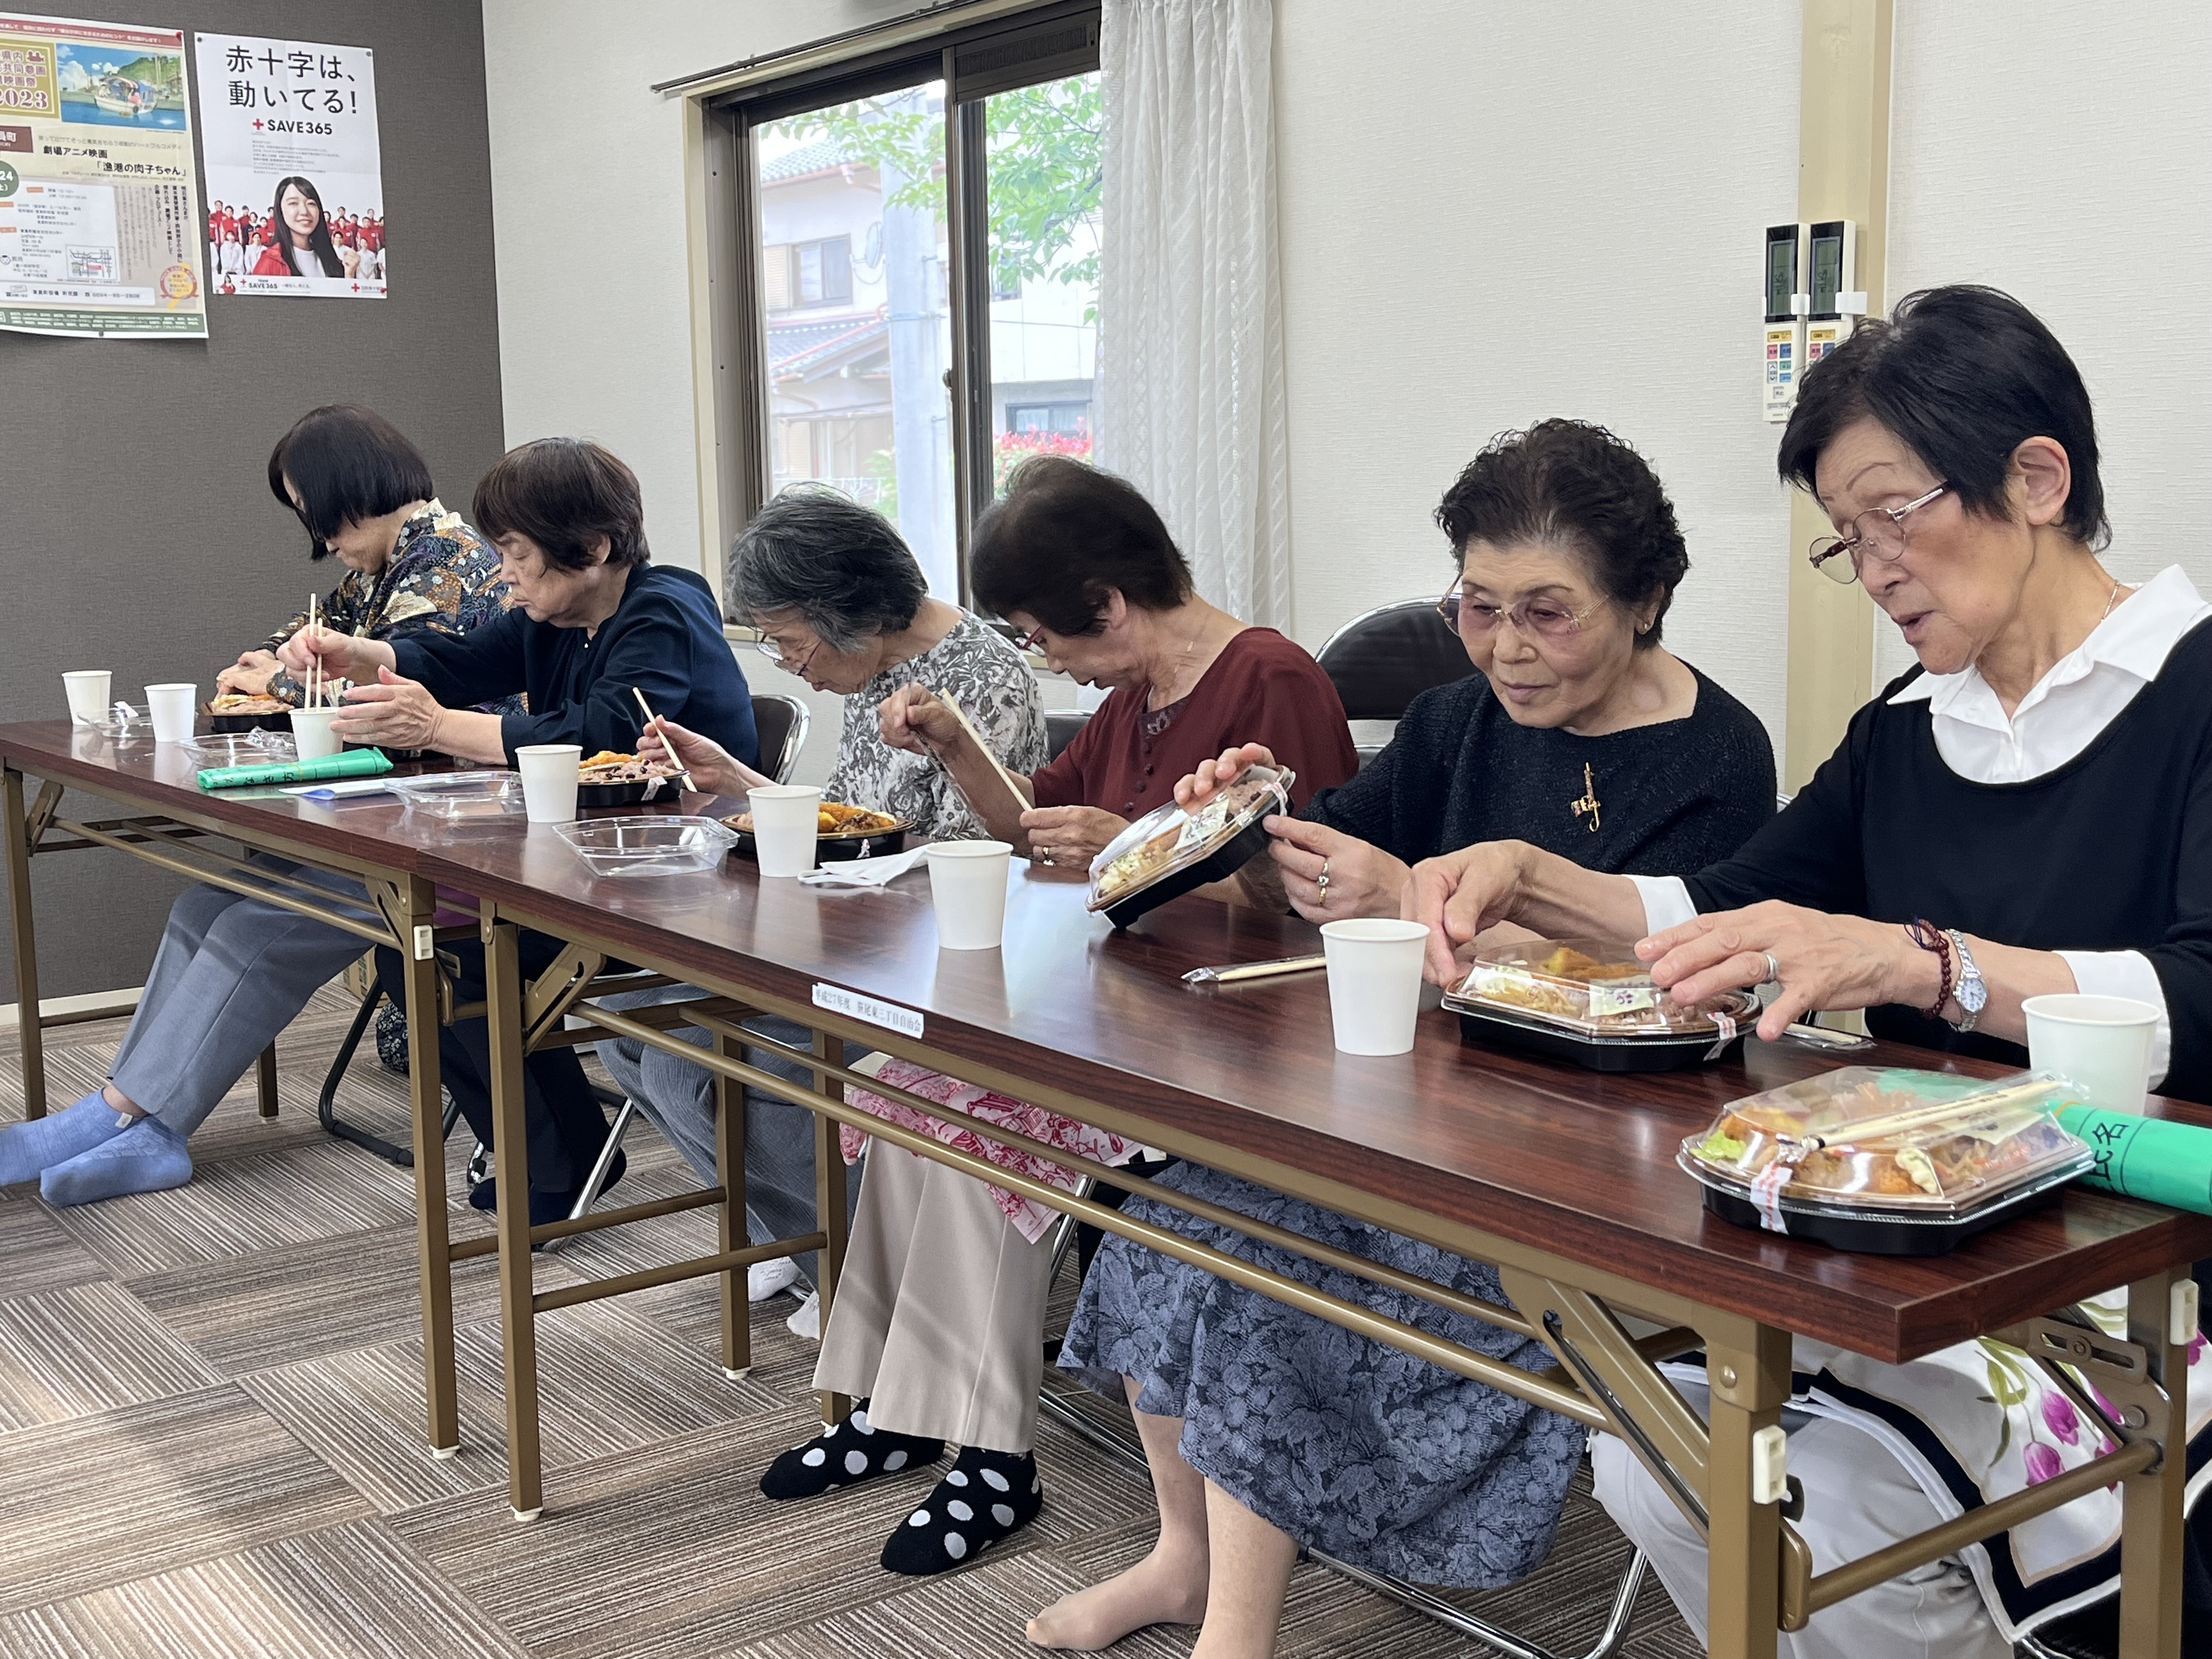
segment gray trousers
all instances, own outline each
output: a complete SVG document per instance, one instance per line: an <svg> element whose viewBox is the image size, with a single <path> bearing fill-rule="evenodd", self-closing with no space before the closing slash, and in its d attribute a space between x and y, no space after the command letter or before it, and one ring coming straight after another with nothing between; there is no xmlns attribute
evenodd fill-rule
<svg viewBox="0 0 2212 1659"><path fill-rule="evenodd" d="M762 1243L814 1231L817 1225L813 1113L750 1088L744 1091L746 1222L750 1243ZM599 1057L617 1084L680 1153L704 1185L716 1181L716 1130L713 1073L629 1037L598 1043ZM706 993L688 985L609 995L605 1003L616 1011L699 999ZM744 1022L746 1028L778 1041L804 1047L811 1040L805 1026L772 1016L757 1015ZM765 1051L749 1048L743 1054L746 1062L805 1084L811 1081L807 1069ZM712 1048L712 1035L696 1026L678 1028L671 1034L702 1048ZM816 1279L816 1257L811 1251L796 1259L810 1285ZM848 1220L857 1205L858 1181L848 1186ZM868 1052L859 1045L848 1045L848 1063Z"/></svg>
<svg viewBox="0 0 2212 1659"><path fill-rule="evenodd" d="M368 948L362 937L273 905L209 885L194 885L173 903L139 1004L111 1071L117 1089L179 1135L189 1137L320 988ZM341 896L366 902L366 890L351 878L264 856L254 862L289 873Z"/></svg>

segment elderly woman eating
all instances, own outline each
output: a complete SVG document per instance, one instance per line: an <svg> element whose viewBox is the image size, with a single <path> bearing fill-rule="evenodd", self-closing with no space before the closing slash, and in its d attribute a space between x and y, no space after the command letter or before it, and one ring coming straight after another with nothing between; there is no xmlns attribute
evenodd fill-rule
<svg viewBox="0 0 2212 1659"><path fill-rule="evenodd" d="M1670 877L1593 872L1524 837L1468 846L1415 868L1407 908L1432 927L1431 976L1451 977L1456 949L1501 921L1544 932L1636 937L1658 983L1690 1001L1737 987L1778 985L1759 1028L1770 1037L1810 1010L1864 1009L1875 1035L2012 1064L2024 1062L2027 998L2077 990L2133 998L2159 1012L2152 1084L2185 1098L2212 1102L2212 611L2177 566L2131 586L2100 559L2108 535L2090 398L2065 349L2025 307L1991 289L1954 286L1912 295L1809 371L1780 447L1781 476L1814 495L1835 528L1808 550L1822 574L1860 584L1920 659L1853 716L1843 743L1787 808L1734 856ZM2011 1363L2000 1343L1969 1344L1901 1367L1800 1341L1793 1369L1811 1380L1785 1413L1790 1469L1807 1491L1801 1530L1824 1570L2043 1480L2094 1455L2104 1436L2039 1386L1991 1386ZM2100 1492L1824 1611L1781 1644L1790 1659L1866 1655L2002 1659L2021 1632L2094 1597L2117 1572L2120 1498ZM1706 1560L1699 1536L1619 1441L1601 1438L1595 1451L1598 1496L1652 1559L1686 1620L1703 1630ZM2212 1409L2201 1357L2189 1382L2193 1431Z"/></svg>
<svg viewBox="0 0 2212 1659"><path fill-rule="evenodd" d="M639 734L638 693L658 712L688 721L744 759L755 757L751 696L722 634L719 605L698 574L649 563L639 486L629 468L596 443L550 437L511 450L480 479L473 502L478 522L498 549L514 605L495 623L464 639L380 642L325 634L301 637L285 648L295 672L319 654L327 672L355 680L337 732L349 741L438 751L494 765L507 764L519 746L576 743L586 752L632 750ZM525 1066L533 1225L569 1215L605 1140L608 1124L572 1049L532 1053ZM483 1020L447 1025L440 1039L444 1079L481 1144L492 1146L489 1054ZM449 946L462 962L459 1001L483 997L481 945ZM559 951L556 940L526 933L520 955L525 974L537 973ZM379 974L396 1004L404 999L397 952L379 951ZM469 706L516 693L527 695L527 711L494 714ZM495 1182L482 1181L470 1194L476 1208L495 1208Z"/></svg>
<svg viewBox="0 0 2212 1659"><path fill-rule="evenodd" d="M1348 784L1318 793L1297 817L1270 817L1272 860L1246 869L1247 890L1317 921L1398 913L1409 866L1466 838L1511 832L1583 868L1654 872L1726 855L1773 814L1775 771L1765 728L1735 697L1660 645L1662 620L1689 562L1670 501L1644 459L1603 428L1559 419L1498 438L1462 471L1437 511L1456 568L1440 608L1455 621L1476 674L1416 698L1385 751ZM1030 1621L1035 1644L1091 1651L1151 1622L1203 1623L1199 1653L1269 1654L1292 1565L1302 1542L1370 1569L1430 1583L1489 1588L1526 1574L1547 1552L1583 1437L1567 1420L1116 1237L1109 1240L1088 1274L1059 1363L1130 1402L1152 1468L1161 1528L1152 1554L1118 1577L1063 1600ZM1492 1302L1505 1301L1496 1270L1220 1172L1183 1163L1157 1178L1160 1184ZM1540 1369L1551 1362L1544 1346L1142 1198L1127 1212L1511 1364ZM1193 804L1272 753L1249 744L1200 763L1176 789Z"/></svg>
<svg viewBox="0 0 2212 1659"><path fill-rule="evenodd" d="M824 799L870 807L909 823L918 841L969 839L980 834L976 819L943 769L921 755L890 749L879 737L878 705L908 683L959 701L1003 763L1025 772L1043 763L1047 744L1038 687L1020 653L1001 635L953 605L929 596L920 564L886 519L830 490L794 487L764 506L735 541L726 575L730 608L762 630L761 648L816 689L844 696L842 727ZM751 1089L745 1093L745 1177L749 1229L756 1243L813 1231L816 1223L813 1115L803 1108ZM717 1180L714 1077L707 1069L626 1037L598 1045L608 1072L710 1186ZM647 756L671 749L702 791L732 797L772 781L739 762L713 739L664 719L640 745ZM752 1300L767 1298L812 1271L811 1257L756 1263L748 1274ZM608 998L615 1008L695 1000L702 992L681 986ZM749 1021L751 1029L803 1048L810 1039L803 1026L769 1015ZM746 1061L805 1082L803 1070L766 1050L747 1049ZM713 1040L702 1028L684 1027L675 1034L704 1048Z"/></svg>
<svg viewBox="0 0 2212 1659"><path fill-rule="evenodd" d="M1334 689L1313 659L1277 633L1247 626L1195 597L1188 565L1152 507L1127 483L1071 460L1029 460L976 526L971 568L977 600L1024 631L1054 667L1115 690L1063 755L1016 781L1029 798L1018 805L939 696L918 684L900 688L881 707L882 737L896 749L939 756L994 836L1025 844L1036 860L1082 866L1127 819L1171 799L1172 779L1233 738L1261 735L1297 770L1297 799L1351 777L1358 761ZM772 1499L806 1498L939 1458L949 1439L963 1448L953 1468L890 1534L880 1559L887 1571L922 1575L952 1568L1030 1522L1043 1503L1033 1449L1051 1249L1044 1238L1050 1211L878 1139L869 1142L857 1220L814 1377L815 1386L860 1401L849 1419L775 1460L761 1483ZM1006 1124L1060 1149L1116 1164L1141 1148L1017 1101L893 1060L877 1077L957 1113ZM854 1102L931 1132L933 1121L879 1096L855 1091Z"/></svg>
<svg viewBox="0 0 2212 1659"><path fill-rule="evenodd" d="M321 986L363 952L360 937L265 901L198 884L176 900L108 1083L63 1111L0 1129L0 1186L37 1178L46 1201L62 1206L180 1186L192 1176L187 1139ZM406 436L368 409L343 404L311 410L276 442L267 465L270 491L307 531L311 559L336 555L347 569L324 608L325 625L380 642L465 635L500 616L505 595L495 557L475 532L437 501L428 464ZM269 649L247 653L218 678L219 689L300 702L299 688ZM257 863L366 906L367 892L351 879L264 857ZM307 627L302 614L270 641L281 647Z"/></svg>

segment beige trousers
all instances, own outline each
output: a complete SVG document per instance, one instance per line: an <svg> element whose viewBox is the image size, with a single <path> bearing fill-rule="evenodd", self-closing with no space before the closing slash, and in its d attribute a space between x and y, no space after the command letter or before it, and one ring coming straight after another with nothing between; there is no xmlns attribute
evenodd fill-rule
<svg viewBox="0 0 2212 1659"><path fill-rule="evenodd" d="M1052 1253L1050 1234L1033 1245L1004 1218L983 1182L878 1139L870 1141L854 1224L814 1376L815 1388L870 1400L869 1421L882 1429L1016 1454L1032 1449L1042 1366L1042 1327Z"/></svg>

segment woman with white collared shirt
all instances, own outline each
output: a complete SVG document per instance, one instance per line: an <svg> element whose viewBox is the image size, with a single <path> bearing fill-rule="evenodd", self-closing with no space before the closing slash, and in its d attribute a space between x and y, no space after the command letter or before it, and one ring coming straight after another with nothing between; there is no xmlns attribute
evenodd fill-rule
<svg viewBox="0 0 2212 1659"><path fill-rule="evenodd" d="M1605 876L1517 843L1478 845L1416 867L1408 890L1415 913L1432 926L1431 976L1451 975L1454 952L1500 921L1553 935L1638 936L1656 981L1686 1000L1778 982L1759 1030L1770 1038L1812 1010L1863 1008L1877 1036L2024 1065L2027 998L2077 990L2134 998L2160 1009L2152 1080L2167 1094L2212 1103L2212 611L2178 567L2132 588L2099 560L2108 538L2087 392L2065 349L2022 305L1996 290L1960 285L1912 295L1807 374L1778 457L1783 477L1814 493L1837 530L1808 550L1822 574L1861 583L1916 652L1920 664L1856 713L1839 747L1788 808L1732 858L1687 878ZM1800 1341L1789 1464L1808 1492L1803 1532L1822 1571L2087 1462L2105 1437L2039 1382L1998 1343L1966 1344L1901 1367ZM2022 1632L2095 1601L2116 1583L2120 1498L2097 1493L1829 1608L1780 1642L1784 1659L1838 1659L1863 1654L1999 1659ZM1621 1442L1600 1436L1593 1449L1599 1498L1653 1560L1687 1621L1704 1630L1705 1545ZM2192 1346L2191 1438L2212 1419L2212 1358Z"/></svg>

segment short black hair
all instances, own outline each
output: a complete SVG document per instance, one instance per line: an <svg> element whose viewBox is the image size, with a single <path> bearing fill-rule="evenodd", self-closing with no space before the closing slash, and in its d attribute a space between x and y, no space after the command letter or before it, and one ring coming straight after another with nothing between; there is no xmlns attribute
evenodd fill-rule
<svg viewBox="0 0 2212 1659"><path fill-rule="evenodd" d="M1956 284L1918 290L1899 301L1887 319L1865 319L1845 342L1805 373L1777 457L1780 477L1813 493L1820 456L1841 429L1863 416L1875 421L1952 488L1964 508L1985 517L2008 518L2006 489L2012 453L2028 437L2048 436L2065 449L2072 481L2062 522L2068 533L2099 551L2110 541L2091 400L2077 367L2046 325L2015 298L1990 286Z"/></svg>
<svg viewBox="0 0 2212 1659"><path fill-rule="evenodd" d="M268 479L273 496L299 518L309 534L311 558L328 556L328 540L348 524L378 518L435 495L430 467L418 449L388 421L362 406L341 404L317 408L303 416L278 440L269 458ZM296 507L285 486L288 479L301 498Z"/></svg>
<svg viewBox="0 0 2212 1659"><path fill-rule="evenodd" d="M726 576L726 602L732 615L745 619L783 611L793 611L832 651L852 652L871 636L902 630L911 624L929 593L920 564L895 527L880 514L824 485L800 484L787 488L760 509L735 539Z"/></svg>
<svg viewBox="0 0 2212 1659"><path fill-rule="evenodd" d="M1497 435L1458 475L1436 510L1435 520L1448 538L1455 560L1463 566L1470 541L1500 546L1523 540L1567 545L1584 561L1601 592L1626 607L1656 603L1651 624L1635 641L1639 647L1656 646L1662 637L1662 622L1690 562L1671 502L1649 463L1626 442L1602 426L1557 417Z"/></svg>
<svg viewBox="0 0 2212 1659"><path fill-rule="evenodd" d="M1000 617L1024 612L1054 634L1074 637L1100 631L1108 592L1118 591L1133 608L1167 611L1188 601L1194 591L1189 566L1154 507L1133 485L1117 476L1065 456L1034 455L1011 473L1006 495L986 510L975 524L970 556L970 582L978 604Z"/></svg>
<svg viewBox="0 0 2212 1659"><path fill-rule="evenodd" d="M603 535L609 540L608 567L617 568L646 563L649 556L642 520L641 489L631 468L592 440L550 436L521 445L506 453L480 479L474 493L471 516L477 529L489 541L517 532L538 546L549 564L572 570L588 568L593 543Z"/></svg>

